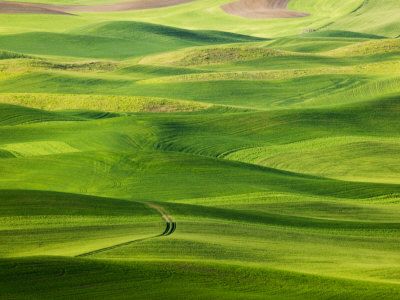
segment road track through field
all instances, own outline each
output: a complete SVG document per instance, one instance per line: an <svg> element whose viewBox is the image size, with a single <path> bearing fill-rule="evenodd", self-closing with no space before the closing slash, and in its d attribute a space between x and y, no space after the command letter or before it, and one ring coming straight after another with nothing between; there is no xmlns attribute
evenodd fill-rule
<svg viewBox="0 0 400 300"><path fill-rule="evenodd" d="M160 206L150 203L146 202L145 204L149 207L157 211L161 216L165 222L166 223L166 227L163 233L159 234L159 235L133 240L126 242L113 245L108 247L102 248L88 252L83 253L75 256L76 257L85 257L97 254L103 252L108 251L124 246L132 244L138 242L150 239L164 236L168 236L174 233L176 229L176 223L172 216L168 214L165 210L165 209Z"/></svg>

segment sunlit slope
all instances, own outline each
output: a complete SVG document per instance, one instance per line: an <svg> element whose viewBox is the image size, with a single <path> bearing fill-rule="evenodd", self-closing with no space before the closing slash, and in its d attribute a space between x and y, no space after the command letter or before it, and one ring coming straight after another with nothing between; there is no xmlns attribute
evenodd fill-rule
<svg viewBox="0 0 400 300"><path fill-rule="evenodd" d="M198 103L161 98L149 97L110 96L94 95L43 94L33 93L29 94L25 93L17 93L13 94L0 94L0 102L5 104L18 105L39 109L45 109L49 111L58 111L57 117L64 113L67 119L73 119L72 117L84 119L100 118L117 116L118 112L122 115L134 112L188 112L202 110L231 110L227 107L219 107L203 103ZM24 109L13 107L13 110ZM24 123L24 117L22 117L21 123ZM42 119L32 119L33 122ZM7 109L5 105L3 109ZM44 113L42 117L47 113Z"/></svg>
<svg viewBox="0 0 400 300"><path fill-rule="evenodd" d="M86 239L87 250L104 247L129 239L152 235L160 230L160 217L138 203L114 199L140 200L153 201L163 206L176 218L179 227L174 235L124 246L93 256L105 259L165 260L218 261L231 264L253 264L263 268L277 268L286 274L287 270L356 279L397 282L397 278L387 277L391 269L397 268L398 248L397 196L400 192L399 185L340 181L308 176L221 159L237 147L266 143L287 144L301 139L338 133L351 135L363 129L364 134L386 134L394 137L398 132L395 110L388 101L381 101L388 107L375 115L374 123L366 116L355 122L354 115L362 115L362 111L352 108L336 111L296 111L216 114L209 112L176 115L144 114L96 120L39 122L35 124L1 126L2 148L15 156L0 158L2 176L8 179L0 184L3 189L23 189L31 191L3 191L5 238L12 229L15 240L4 240L5 257L38 254L72 255L79 254L81 239ZM102 198L34 191L43 189L106 196L114 198ZM30 237L29 247L18 247L28 233ZM349 286L342 293L354 293L353 287ZM27 209L23 214L19 209L21 205ZM17 114L30 114L27 109ZM391 131L386 130L386 124L391 124ZM63 288L67 289L67 283L63 280ZM59 239L67 234L69 239ZM279 293L291 293L285 289ZM336 125L341 119L342 127ZM344 266L339 271L337 264Z"/></svg>
<svg viewBox="0 0 400 300"><path fill-rule="evenodd" d="M56 16L52 15L42 16L33 15L28 18L20 15L4 15L0 24L3 32L15 32L38 31L64 32L69 28L77 29L84 26L106 21L141 21L189 29L218 30L243 34L248 34L266 37L274 37L297 34L304 30L310 29L314 30L329 29L351 31L390 37L395 37L399 35L398 29L399 23L397 16L399 7L396 0L370 1L357 0L347 1L330 1L292 0L289 4L288 9L309 13L310 16L303 18L279 19L248 19L227 14L219 6L232 1L228 0L211 1L207 0L191 2L181 5L150 10L112 13L82 13L78 18L74 16ZM62 2L57 0L57 4L63 4ZM375 22L368 22L373 18ZM69 2L64 4L73 4Z"/></svg>
<svg viewBox="0 0 400 300"><path fill-rule="evenodd" d="M387 146L396 147L398 132L396 97L359 107L306 111L280 111L268 113L227 113L223 116L216 112L187 115L139 115L128 117L108 117L102 120L90 121L89 117L79 122L56 122L52 124L42 123L14 127L4 126L1 130L3 138L3 150L17 153L25 148L25 157L12 162L16 169L10 168L4 171L8 178L15 178L16 185L23 184L25 189L34 189L36 184L43 187L49 183L43 181L49 172L54 172L54 178L62 177L65 170L59 166L64 165L69 166L71 174L82 174L77 177L70 177L81 187L86 185L85 191L92 193L102 192L92 183L101 172L106 172L97 183L108 190L111 195L119 196L119 185L128 185L121 194L125 196L135 194L140 191L144 196L153 198L164 197L168 198L169 193L162 186L182 180L194 185L191 190L186 190L185 186L176 186L187 198L201 191L202 187L195 184L197 176L194 172L193 177L185 175L192 163L199 160L199 176L208 182L210 195L218 195L219 180L209 177L213 170L226 170L226 174L233 173L232 189L240 191L246 188L247 183L240 178L248 178L250 184L253 174L260 172L266 176L266 181L261 180L264 175L258 178L262 184L268 185L269 171L248 166L242 170L248 175L240 175L241 166L224 161L202 158L195 156L226 157L246 162L257 163L269 153L287 155L291 153L291 149L307 152L327 148L368 144L383 148L379 155L386 158L388 162L376 164L365 147L354 148L351 152L358 153L360 159L370 159L370 165L364 164L359 173L371 180L396 182L397 169L387 168L395 159L395 149ZM308 168L306 159L302 164L294 160L293 171L314 174L312 161L318 157L312 157ZM30 162L37 166L48 162L49 166L42 175L29 176L30 172L36 173L36 167L29 167ZM176 168L176 176L171 178L161 170L171 167L176 161L181 168ZM43 148L47 140L50 157L41 152L29 154L29 149ZM326 175L341 178L340 168L328 168ZM141 176L142 185L129 184L129 177ZM12 112L19 118L32 114L30 110ZM52 181L55 190L66 190L61 181ZM285 176L273 172L281 182L279 186L285 187ZM153 176L158 177L159 189L155 189L151 184ZM208 165L211 170L202 175L202 164ZM81 170L79 165L87 162L90 168ZM314 185L313 180L305 179L303 185L310 184ZM303 190L307 188L296 184L293 188ZM64 121L63 117L71 114L62 113L59 120ZM71 184L69 192L78 192ZM144 184L148 179L149 189L144 189ZM269 160L264 159L261 164L267 165ZM381 175L375 174L377 169L382 171ZM374 109L374 116L370 115L370 109ZM156 151L169 151L166 155ZM102 131L97 132L98 125L102 127ZM351 167L350 161L348 166L342 165L345 169ZM136 165L142 159L147 162ZM344 161L347 157L338 155ZM120 155L127 157L120 161ZM87 183L81 182L81 175ZM304 148L297 147L304 144ZM177 154L182 152L187 155Z"/></svg>
<svg viewBox="0 0 400 300"><path fill-rule="evenodd" d="M227 14L219 7L233 0L200 0L168 8L114 13L81 13L77 15L0 15L0 298L81 299L95 298L108 299L396 299L400 297L400 207L400 166L398 156L400 149L400 57L398 5L394 0L369 0L333 1L291 0L288 9L310 13L309 17L290 19L247 19ZM87 4L104 3L108 0L73 1L45 0L57 4ZM173 235L162 235L168 225L174 223Z"/></svg>
<svg viewBox="0 0 400 300"><path fill-rule="evenodd" d="M73 117L51 112L29 108L11 105L2 104L0 114L0 125L14 125L30 123L43 122L56 121L79 120Z"/></svg>
<svg viewBox="0 0 400 300"><path fill-rule="evenodd" d="M112 245L142 238L153 237L163 232L164 226L161 218L157 212L143 204L112 199L106 199L73 194L69 194L35 191L13 190L0 190L1 204L1 215L2 223L0 233L1 244L0 251L2 257L14 257L44 255L76 255Z"/></svg>
<svg viewBox="0 0 400 300"><path fill-rule="evenodd" d="M162 26L153 24L136 22L108 22L80 28L68 33L32 32L10 35L6 35L0 36L0 49L22 52L27 54L46 55L68 57L104 59L125 59L140 56L147 54L160 52L192 46L201 45L229 43L260 40L258 38L216 31L192 31L166 26Z"/></svg>
<svg viewBox="0 0 400 300"><path fill-rule="evenodd" d="M232 46L192 48L146 58L138 65L119 63L90 65L78 64L57 64L35 59L7 59L2 63L5 68L5 77L0 84L1 91L10 93L23 92L30 94L6 94L2 96L4 103L24 105L35 109L5 106L3 125L58 120L73 121L115 117L120 116L106 111L120 112L147 111L161 112L184 111L233 112L232 105L243 110L264 109L274 109L278 112L258 116L276 119L278 115L291 120L305 119L308 127L301 140L297 132L296 139L289 138L289 147L279 145L285 141L285 127L281 127L278 132L282 137L278 143L267 143L272 137L264 131L267 127L258 130L259 137L254 140L247 135L232 136L221 139L216 145L213 139L222 133L214 129L210 137L204 135L205 128L200 126L199 131L204 137L197 140L192 131L168 132L158 117L148 120L148 126L158 128L151 139L146 141L149 150L160 149L169 150L220 157L291 171L354 181L370 181L398 183L398 172L394 154L397 150L397 141L393 131L383 127L397 118L396 101L399 90L398 63L398 44L396 39L388 40L379 39L339 48L320 54L303 54L267 48L257 43L252 46ZM211 128L230 119L229 115L225 118L208 120ZM34 110L38 108L46 108L52 110L81 109L77 112L53 112ZM301 111L308 107L326 107L326 110ZM297 111L285 113L278 110L296 107ZM59 145L50 143L45 149L58 149ZM341 109L342 105L355 102L359 104ZM111 119L109 125L119 127L119 122ZM319 126L320 133L315 136L314 124ZM298 69L287 69L287 61ZM207 120L209 116L199 115L195 118ZM357 157L360 168L352 167ZM296 160L297 155L304 155L304 160ZM375 161L382 157L382 164L378 166ZM8 151L14 147L8 145L2 149ZM104 150L108 151L114 148L104 145ZM182 99L201 103L181 102ZM307 120L312 113L314 121ZM334 157L341 157L341 164ZM110 68L101 73L103 67ZM96 135L88 134L92 140ZM229 105L224 107L211 104ZM102 113L87 110L104 111Z"/></svg>
<svg viewBox="0 0 400 300"><path fill-rule="evenodd" d="M124 18L133 17L136 19L163 24L170 24L174 26L192 28L202 28L206 29L219 28L222 30L248 34L254 34L268 37L281 36L287 34L298 34L302 29L313 28L317 29L342 17L350 13L359 7L363 0L343 1L337 1L333 3L329 1L320 1L316 3L312 1L304 0L297 0L289 4L289 9L310 13L312 15L304 18L282 19L270 19L266 20L260 19L248 19L241 17L230 15L223 11L220 6L231 1L225 0L214 1L204 0L202 1L196 1L175 7L171 7L140 12L131 12L121 13L120 17ZM102 16L107 17L103 14Z"/></svg>
<svg viewBox="0 0 400 300"><path fill-rule="evenodd" d="M77 95L114 95L143 97L145 99L158 99L162 98L191 101L203 103L234 106L249 109L275 109L295 107L320 107L345 104L366 101L382 95L395 93L399 91L399 77L395 74L389 74L383 69L384 74L363 74L365 70L339 69L323 69L320 76L317 71L299 71L271 72L206 74L198 76L188 76L168 78L160 80L140 81L133 80L128 77L110 77L106 75L87 75L56 72L35 72L22 74L11 78L0 81L0 91L4 93L25 93L56 94L64 95L70 93ZM379 69L379 65L371 66L371 70ZM397 65L386 65L390 70ZM197 93L193 95L193 89L198 89ZM282 90L282 86L288 87Z"/></svg>
<svg viewBox="0 0 400 300"><path fill-rule="evenodd" d="M250 36L231 33L213 30L187 30L175 27L165 26L150 23L118 21L99 23L73 30L72 33L108 37L116 37L129 40L151 40L158 40L162 42L174 44L182 44L190 42L197 43L223 43L244 42L262 40L264 39Z"/></svg>
<svg viewBox="0 0 400 300"><path fill-rule="evenodd" d="M369 0L370 1L364 1L360 7L355 12L340 19L328 27L332 29L341 29L350 28L354 31L383 35L391 37L397 37L400 35L399 31L400 21L398 17L400 13L400 7L397 0L373 1ZM369 20L375 20L372 22Z"/></svg>
<svg viewBox="0 0 400 300"><path fill-rule="evenodd" d="M95 256L99 258L162 259L174 259L178 256L186 260L206 260L237 264L244 263L248 265L261 266L346 278L355 278L367 280L382 280L397 282L395 277L389 280L388 270L398 268L398 264L394 262L398 256L398 237L396 233L399 223L390 223L397 220L395 213L391 214L380 209L379 205L352 204L350 200L343 202L327 198L322 202L296 194L275 194L267 192L263 194L243 194L232 197L206 199L211 207L187 204L183 205L171 204L166 205L180 221L180 230L169 239L154 239L108 251ZM320 215L335 208L343 211L340 217L332 215L321 218L315 211L319 209ZM369 214L371 219L360 221L350 215L359 213ZM305 217L308 208L313 210L315 214L311 217ZM185 202L197 201L201 204L201 199L189 199ZM397 211L396 206L389 206L387 209ZM385 219L371 221L379 215ZM215 208L216 205L225 205L225 208ZM360 250L360 243L366 247ZM380 212L371 213L375 209ZM352 221L341 219L346 217ZM330 261L325 261L328 255ZM337 265L343 266L338 270ZM247 197L251 201L244 201Z"/></svg>
<svg viewBox="0 0 400 300"><path fill-rule="evenodd" d="M188 28L197 28L210 29L219 28L219 30L270 37L297 34L303 30L308 29L318 30L325 27L333 29L346 30L357 32L369 33L392 37L396 37L398 33L396 29L399 24L395 12L399 7L395 0L387 0L381 1L371 0L364 4L364 0L340 1L327 1L293 0L288 4L288 9L309 13L310 16L303 18L277 19L248 19L227 14L219 6L232 1L224 0L215 1L203 0L193 2L178 6L139 12L127 12L118 14L119 18L133 18L143 21ZM376 25L367 21L372 17L376 20ZM101 14L106 18L112 18L111 14ZM388 11L393 11L390 17L385 17Z"/></svg>
<svg viewBox="0 0 400 300"><path fill-rule="evenodd" d="M0 81L0 92L8 93L75 94L110 95L145 97L149 101L157 101L163 98L233 106L246 108L267 109L318 107L340 105L357 102L369 101L375 97L399 92L399 59L400 53L397 39L357 39L341 37L348 42L343 48L340 43L319 53L298 52L300 45L311 45L315 38L311 35L298 39L294 37L268 42L245 43L217 46L195 47L146 57L140 60L139 64L124 62L115 62L57 63L39 58L24 58L4 59L0 64L4 71ZM289 50L294 46L296 51ZM25 105L29 105L29 101L25 101ZM93 52L87 52L93 57Z"/></svg>

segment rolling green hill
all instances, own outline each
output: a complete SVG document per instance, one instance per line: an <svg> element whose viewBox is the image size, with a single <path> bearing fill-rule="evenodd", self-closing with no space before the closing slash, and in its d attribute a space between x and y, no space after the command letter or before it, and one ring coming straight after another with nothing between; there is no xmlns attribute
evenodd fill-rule
<svg viewBox="0 0 400 300"><path fill-rule="evenodd" d="M0 299L400 299L400 42L399 3L394 0L371 0L331 1L291 0L288 9L311 14L303 18L250 19L225 13L220 6L233 0L198 0L164 8L115 12L80 12L73 15L0 14ZM88 5L117 3L112 0L69 1L47 0L42 3Z"/></svg>

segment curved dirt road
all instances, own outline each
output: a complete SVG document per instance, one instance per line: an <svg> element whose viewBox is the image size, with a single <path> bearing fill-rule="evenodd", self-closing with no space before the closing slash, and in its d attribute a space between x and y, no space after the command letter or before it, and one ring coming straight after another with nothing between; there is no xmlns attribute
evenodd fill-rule
<svg viewBox="0 0 400 300"><path fill-rule="evenodd" d="M249 18L295 18L308 16L309 14L301 12L293 11L287 9L287 6L290 0L239 0L220 6L224 11L230 14L244 17Z"/></svg>
<svg viewBox="0 0 400 300"><path fill-rule="evenodd" d="M135 10L141 10L166 7L182 4L189 2L195 1L197 0L135 0L129 1L115 3L95 5L58 5L35 3L16 2L0 1L0 13L17 14L68 14L71 12L113 12Z"/></svg>
<svg viewBox="0 0 400 300"><path fill-rule="evenodd" d="M161 217L162 217L166 224L166 228L165 228L164 232L158 235L130 241L118 244L117 244L107 247L76 255L76 257L84 257L92 255L111 250L123 246L130 245L130 244L146 240L158 237L167 236L168 236L174 233L176 229L176 223L172 216L167 213L164 208L161 207L157 205L150 203L145 203L146 205L160 213Z"/></svg>
<svg viewBox="0 0 400 300"><path fill-rule="evenodd" d="M164 232L157 236L166 236L170 235L175 231L176 227L176 223L172 216L167 213L164 208L154 204L150 203L146 203L148 206L158 211L159 212L166 223L166 228Z"/></svg>

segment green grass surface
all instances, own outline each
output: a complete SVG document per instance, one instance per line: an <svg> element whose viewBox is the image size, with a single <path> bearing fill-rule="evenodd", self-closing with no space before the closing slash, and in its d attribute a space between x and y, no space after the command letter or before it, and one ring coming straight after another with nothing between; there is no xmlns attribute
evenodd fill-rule
<svg viewBox="0 0 400 300"><path fill-rule="evenodd" d="M398 4L395 0L331 1L291 0L289 9L310 13L309 17L294 19L247 19L227 14L219 7L230 0L200 0L174 7L114 13L83 13L76 16L54 15L0 15L0 298L11 299L394 299L400 298L400 123L400 57ZM116 1L73 1L49 0L45 3L89 5ZM167 219L177 227L171 235L164 234ZM313 32L299 34L305 28Z"/></svg>
<svg viewBox="0 0 400 300"><path fill-rule="evenodd" d="M174 100L157 98L141 97L111 96L91 95L74 95L44 94L1 94L1 103L22 106L53 111L62 110L79 110L98 111L118 113L147 112L186 112L209 109L214 107L208 104L201 104L189 102Z"/></svg>
<svg viewBox="0 0 400 300"><path fill-rule="evenodd" d="M372 283L348 280L342 280L275 270L271 269L267 270L221 264L198 262L167 262L163 261L145 262L130 262L126 264L115 262L106 263L101 261L73 260L65 258L43 258L39 259L21 259L13 261L2 260L2 274L7 274L11 270L17 270L2 284L4 297L28 297L32 295L44 299L50 299L56 296L62 299L93 297L99 297L110 299L117 297L122 299L141 298L156 298L162 290L164 299L182 298L193 299L218 297L224 299L244 298L249 299L261 299L292 298L305 299L316 295L322 298L334 297L367 299L376 297L387 299L398 296L398 291L396 285L380 285ZM13 285L13 280L17 279L24 283L22 288ZM58 290L61 286L64 291L63 295L59 295ZM154 278L159 278L156 286L152 283ZM40 281L32 278L40 278L45 279ZM44 281L51 278L50 283ZM104 288L99 291L99 285ZM126 293L120 294L121 289Z"/></svg>
<svg viewBox="0 0 400 300"><path fill-rule="evenodd" d="M6 35L0 36L0 48L7 50L13 51L17 49L21 52L30 54L52 56L75 57L85 59L92 58L101 59L125 59L139 56L197 45L228 43L244 41L253 41L259 39L245 36L215 31L203 31L195 32L171 27L135 22L111 22L83 28L79 28L70 33L31 32L12 35Z"/></svg>

